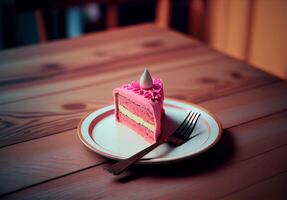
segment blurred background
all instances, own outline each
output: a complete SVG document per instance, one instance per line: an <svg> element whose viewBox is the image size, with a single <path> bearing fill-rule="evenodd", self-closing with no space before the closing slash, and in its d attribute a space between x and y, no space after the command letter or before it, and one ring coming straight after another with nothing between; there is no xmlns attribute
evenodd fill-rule
<svg viewBox="0 0 287 200"><path fill-rule="evenodd" d="M287 80L287 0L45 0L41 1L31 0L0 0L0 50L34 44L44 43L59 39L80 37L85 34L100 31L109 31L120 27L144 23L154 23L161 27L173 29L189 36L197 39L220 51L236 58L247 62L261 69Z"/></svg>

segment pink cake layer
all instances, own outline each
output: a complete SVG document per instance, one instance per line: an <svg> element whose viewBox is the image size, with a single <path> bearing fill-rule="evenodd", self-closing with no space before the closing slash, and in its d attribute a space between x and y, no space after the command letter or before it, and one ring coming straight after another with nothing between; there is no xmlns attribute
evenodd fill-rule
<svg viewBox="0 0 287 200"><path fill-rule="evenodd" d="M147 141L150 143L154 143L156 141L155 134L148 130L148 129L132 120L126 116L120 113L118 115L118 121L123 124L127 126L136 132L140 135Z"/></svg>
<svg viewBox="0 0 287 200"><path fill-rule="evenodd" d="M118 95L118 104L124 107L131 112L136 115L141 117L144 120L149 123L154 125L155 123L155 122L152 111L149 110L149 108L145 107L142 105L137 104L134 102L133 102L125 97L121 95Z"/></svg>
<svg viewBox="0 0 287 200"><path fill-rule="evenodd" d="M158 79L153 79L153 87L150 89L142 89L137 81L130 84L126 84L113 90L115 109L115 116L117 121L122 123L131 128L137 133L147 140L149 142L153 144L161 133L161 119L164 114L163 103L164 97L162 80ZM154 123L153 124L155 127L155 131L151 133L151 137L150 135L148 140L146 135L147 131L146 128L138 124L130 119L127 119L123 121L120 120L121 114L119 111L119 105L120 101L118 96L122 96L134 103L135 105L139 105L147 110L145 113L141 112L137 112L137 116L143 119L153 119ZM146 114L149 110L152 114L152 118L150 118L150 114L146 116ZM127 104L125 109L129 110L129 106ZM136 110L135 108L131 110ZM124 116L127 118L129 117Z"/></svg>

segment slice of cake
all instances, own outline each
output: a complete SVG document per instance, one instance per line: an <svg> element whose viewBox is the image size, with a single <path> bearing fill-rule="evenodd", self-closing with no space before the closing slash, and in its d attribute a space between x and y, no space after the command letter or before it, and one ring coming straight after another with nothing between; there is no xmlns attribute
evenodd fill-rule
<svg viewBox="0 0 287 200"><path fill-rule="evenodd" d="M164 93L163 92L163 82L159 79L152 79L147 69L146 68L141 77L140 82L133 82L114 89L113 91L115 107L115 116L117 121L127 126L143 137L147 141L151 143L155 143L161 131L161 118L164 113L163 106Z"/></svg>

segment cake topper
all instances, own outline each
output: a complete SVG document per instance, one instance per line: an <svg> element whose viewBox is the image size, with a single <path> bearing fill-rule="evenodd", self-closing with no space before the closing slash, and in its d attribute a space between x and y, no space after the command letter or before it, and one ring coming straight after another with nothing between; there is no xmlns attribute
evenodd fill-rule
<svg viewBox="0 0 287 200"><path fill-rule="evenodd" d="M145 68L145 69L142 75L141 74L140 83L140 87L143 89L149 89L153 87L153 81L151 76L147 68Z"/></svg>

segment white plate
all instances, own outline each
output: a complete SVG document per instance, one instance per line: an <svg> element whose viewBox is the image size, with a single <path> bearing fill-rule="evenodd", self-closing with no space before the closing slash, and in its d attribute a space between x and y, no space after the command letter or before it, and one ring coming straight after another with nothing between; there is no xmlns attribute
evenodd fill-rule
<svg viewBox="0 0 287 200"><path fill-rule="evenodd" d="M146 164L154 163L155 164L171 162L189 158L205 151L212 147L220 138L222 129L220 123L215 116L199 106L185 102L168 99L164 100L164 106L166 117L162 124L162 129L163 133L169 133L176 129L183 120L187 114L188 110L196 111L202 113L192 135L197 135L187 142L179 146L175 147L169 144L163 144L145 156L137 163ZM111 105L93 112L86 116L80 123L78 129L78 134L80 139L87 147L101 155L116 160L127 158L150 145L150 144L133 131L125 126L115 121L114 116L114 105Z"/></svg>

